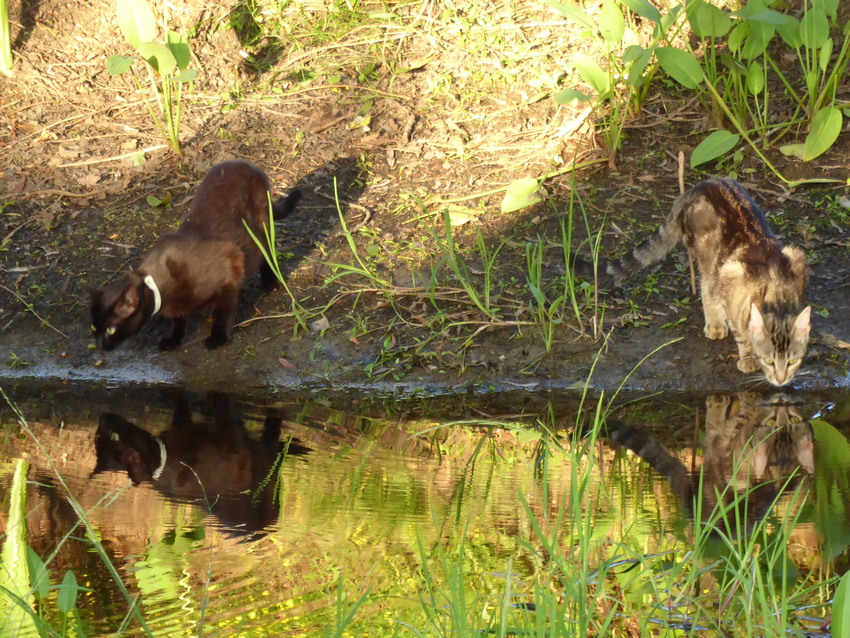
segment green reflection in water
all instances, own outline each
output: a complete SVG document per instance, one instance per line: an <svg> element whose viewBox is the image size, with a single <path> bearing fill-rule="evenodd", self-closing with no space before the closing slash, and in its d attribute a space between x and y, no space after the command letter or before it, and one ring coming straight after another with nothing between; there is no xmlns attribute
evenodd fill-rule
<svg viewBox="0 0 850 638"><path fill-rule="evenodd" d="M796 585L789 557L802 575L811 575L813 549L802 549L782 511L770 516L749 545L721 533L724 521L709 512L697 512L698 527L693 524L683 462L704 454L697 447L647 461L601 439L579 437L557 429L557 410L546 405L540 418L468 421L446 427L440 419L367 418L309 403L282 407L286 415L283 440L297 441L311 451L305 454L282 454L254 481L236 479L248 474L249 458L226 465L254 507L265 507L271 498L275 519L251 535L225 516L237 495L185 489L179 502L168 499L162 486L150 481L118 491L109 506L90 509L90 516L133 592L140 595L142 612L155 635L295 636L338 635L463 635L467 632L530 632L534 635L583 635L628 626L646 636L680 631L655 627L654 621L707 626L712 632L731 629L716 612L721 604L754 631L777 627L763 620L780 607L786 619L794 605L826 599L821 588L805 592ZM91 480L87 467L65 477L82 504L97 504L105 493L127 482L118 470ZM91 612L99 634L116 631L127 610L114 600ZM770 590L753 568L767 569L767 558L786 580ZM170 420L160 412L147 417L146 426L164 437ZM833 466L816 480L845 482L849 470ZM262 439L261 418L253 414L246 427L255 441ZM79 449L91 444L91 426L79 426ZM733 498L754 500L755 493L742 488ZM846 492L834 498L833 515L847 499ZM805 509L791 500L792 516L804 516ZM753 528L746 514L740 525Z"/></svg>
<svg viewBox="0 0 850 638"><path fill-rule="evenodd" d="M19 635L24 636L36 634L35 623L25 607L31 602L30 577L26 556L26 479L30 464L22 459L16 459L11 469L12 476L11 486L4 499L4 509L7 513L4 538L0 555L0 620L0 635Z"/></svg>

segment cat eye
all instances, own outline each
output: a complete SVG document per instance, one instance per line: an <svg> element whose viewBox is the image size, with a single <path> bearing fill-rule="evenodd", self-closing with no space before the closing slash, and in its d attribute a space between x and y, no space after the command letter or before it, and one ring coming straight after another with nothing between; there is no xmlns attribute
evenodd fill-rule
<svg viewBox="0 0 850 638"><path fill-rule="evenodd" d="M96 326L93 323L90 327L92 332L96 332L97 330Z"/></svg>
<svg viewBox="0 0 850 638"><path fill-rule="evenodd" d="M115 334L117 330L116 326L111 326L106 329L106 334L111 336Z"/></svg>
<svg viewBox="0 0 850 638"><path fill-rule="evenodd" d="M789 366L793 366L798 364L800 360L797 358L793 358L789 360L788 363Z"/></svg>
<svg viewBox="0 0 850 638"><path fill-rule="evenodd" d="M768 358L764 359L764 361L767 365L771 365L774 363L774 359L772 358Z"/></svg>

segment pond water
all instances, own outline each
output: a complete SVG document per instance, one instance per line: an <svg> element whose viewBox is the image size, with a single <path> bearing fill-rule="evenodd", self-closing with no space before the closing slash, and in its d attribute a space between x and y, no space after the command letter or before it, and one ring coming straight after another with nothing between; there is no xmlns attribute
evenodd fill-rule
<svg viewBox="0 0 850 638"><path fill-rule="evenodd" d="M795 582L821 583L844 570L850 538L850 446L847 441L850 396L799 396L762 394L589 397L512 394L405 399L255 392L244 397L167 388L22 385L3 387L27 425L7 405L0 413L0 519L4 527L0 599L0 635L36 635L36 622L16 613L9 592L16 592L54 629L72 621L90 635L219 635L224 636L419 635L464 634L457 626L458 605L470 631L492 631L493 618L509 618L500 626L537 626L537 635L559 635L553 614L541 614L541 599L560 606L572 584L562 561L579 553L587 558L581 578L589 609L608 611L615 599L620 607L611 617L627 626L701 631L707 621L667 600L670 584L657 585L673 564L683 565L699 535L693 521L713 521L713 540L701 541L708 557L730 555L727 532L741 543L767 520L772 536L787 527L782 553ZM826 592L810 588L794 602L796 625L815 633L829 613ZM46 564L51 589L39 591L36 563L26 561L28 546ZM70 572L80 591L70 603L61 585ZM719 576L711 586L708 568L700 574L699 588L725 586ZM607 426L593 438L599 411L608 411ZM628 619L629 609L642 611L643 619ZM732 604L724 613L747 613Z"/></svg>

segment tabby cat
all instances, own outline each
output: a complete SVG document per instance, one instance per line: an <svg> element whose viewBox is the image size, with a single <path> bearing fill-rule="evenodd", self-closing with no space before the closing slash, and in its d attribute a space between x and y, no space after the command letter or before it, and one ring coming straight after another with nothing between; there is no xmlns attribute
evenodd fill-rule
<svg viewBox="0 0 850 638"><path fill-rule="evenodd" d="M110 351L137 332L152 316L159 313L172 320L172 333L159 342L159 350L170 350L178 347L185 335L187 316L209 306L212 311L212 329L205 341L206 348L218 348L229 341L240 289L247 277L259 269L265 288L272 289L277 282L274 274L243 225L243 219L259 239L265 237L263 228L269 224L269 179L262 170L243 160L232 160L215 165L209 169L199 186L186 217L177 230L159 240L145 257L138 269L127 274L122 281L104 289L90 290L92 323L91 327L98 347ZM302 193L295 190L272 206L276 218L286 216L293 210Z"/></svg>
<svg viewBox="0 0 850 638"><path fill-rule="evenodd" d="M767 515L782 492L792 492L799 483L806 489L810 486L809 478L815 472L814 438L811 424L784 394L777 394L763 399L752 393L739 393L735 395L713 395L706 398L706 407L703 470L703 512L718 508L726 510L736 502L735 494L745 494L744 500L737 507L745 507L740 517L752 523Z"/></svg>
<svg viewBox="0 0 850 638"><path fill-rule="evenodd" d="M800 367L808 345L811 308L805 305L807 270L804 252L797 246L780 246L767 225L764 215L740 184L728 179L711 179L699 183L677 200L668 218L653 235L620 260L605 262L598 275L602 283L613 281L618 284L630 273L658 262L680 243L684 243L700 274L701 295L705 319L704 335L710 339L725 339L730 329L738 345L738 369L747 373L761 370L768 382L780 387L790 382ZM579 259L575 264L576 273L586 277L594 276L593 264Z"/></svg>

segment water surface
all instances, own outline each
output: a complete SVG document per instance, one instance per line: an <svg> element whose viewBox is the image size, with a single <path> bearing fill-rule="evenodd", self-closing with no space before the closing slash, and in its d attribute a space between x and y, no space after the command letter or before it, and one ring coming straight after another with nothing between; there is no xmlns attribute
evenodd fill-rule
<svg viewBox="0 0 850 638"><path fill-rule="evenodd" d="M494 614L508 585L517 614L532 614L531 592L550 558L545 539L553 538L566 549L576 542L577 524L563 516L578 493L598 562L630 551L643 556L686 552L693 537L693 521L754 486L726 517L742 534L761 521L792 509L797 517L787 557L800 573L813 574L846 557L850 534L846 516L850 467L847 439L848 397L740 394L701 396L619 397L611 404L607 427L591 449L594 462L579 491L576 483L585 461L568 453L599 408L598 400L517 394L400 401L265 393L243 396L152 388L95 388L32 385L4 388L29 424L24 429L11 409L3 409L0 466L4 524L11 520L15 489L21 494L25 515L24 540L48 565L52 585L58 585L68 569L87 590L78 597L76 613L91 634L162 635L319 635L363 596L351 632L373 635L422 635L422 602L441 607L433 591L451 582L444 554L460 556L471 587ZM70 502L78 503L127 591L120 590ZM19 459L27 460L25 490L12 485ZM44 604L46 616L56 618L54 590ZM822 419L811 419L830 400L837 407ZM138 600L138 617L130 614L126 595Z"/></svg>

